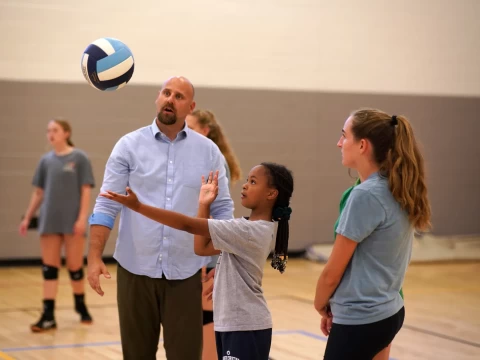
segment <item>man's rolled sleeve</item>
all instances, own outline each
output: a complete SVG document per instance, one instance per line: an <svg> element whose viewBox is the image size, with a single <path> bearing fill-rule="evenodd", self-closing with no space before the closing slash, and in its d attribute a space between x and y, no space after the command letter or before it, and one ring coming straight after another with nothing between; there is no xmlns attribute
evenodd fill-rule
<svg viewBox="0 0 480 360"><path fill-rule="evenodd" d="M124 193L129 181L129 168L128 153L124 138L122 138L116 144L107 162L105 170L104 177L100 192L112 191L118 193ZM98 195L96 201L93 212L89 220L89 225L102 225L112 229L117 215L121 210L123 205Z"/></svg>

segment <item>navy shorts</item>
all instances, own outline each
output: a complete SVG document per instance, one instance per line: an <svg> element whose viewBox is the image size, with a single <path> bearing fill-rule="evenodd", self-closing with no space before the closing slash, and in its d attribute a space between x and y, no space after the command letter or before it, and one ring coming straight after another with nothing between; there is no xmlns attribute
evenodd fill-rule
<svg viewBox="0 0 480 360"><path fill-rule="evenodd" d="M272 334L272 329L264 329L266 330L245 331L223 332L215 332L218 359L239 360L268 360L271 346Z"/></svg>

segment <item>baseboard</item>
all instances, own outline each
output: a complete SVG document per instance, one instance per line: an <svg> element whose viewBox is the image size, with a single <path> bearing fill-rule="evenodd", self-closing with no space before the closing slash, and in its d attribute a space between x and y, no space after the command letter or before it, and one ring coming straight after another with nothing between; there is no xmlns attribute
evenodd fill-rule
<svg viewBox="0 0 480 360"><path fill-rule="evenodd" d="M418 263L460 262L480 261L480 235L464 236L435 236L427 234L422 236L415 236L413 244L411 259L411 263ZM310 260L324 263L328 261L333 248L333 244L318 244L310 246L306 250L306 258Z"/></svg>
<svg viewBox="0 0 480 360"><path fill-rule="evenodd" d="M15 259L0 259L0 267L19 267L26 266L24 267L33 266L39 266L43 264L40 258L17 258ZM305 256L305 250L297 250L288 253L289 259L296 258L301 258ZM111 256L107 257L103 257L104 264L117 264L116 260ZM66 262L65 258L62 258L62 266L65 266ZM87 263L86 256L84 259L85 266ZM270 259L272 257L272 253L269 256Z"/></svg>
<svg viewBox="0 0 480 360"><path fill-rule="evenodd" d="M288 253L288 257L289 259L298 258L304 258L305 256L306 250L296 250L294 251L289 251ZM273 254L274 253L270 253L268 257L268 259L271 259Z"/></svg>
<svg viewBox="0 0 480 360"><path fill-rule="evenodd" d="M18 258L14 259L0 259L0 267L23 267L38 266L42 265L42 260L39 258ZM103 259L105 264L116 264L116 260L112 257L104 257ZM66 266L66 258L61 258L62 266ZM84 265L86 265L88 260L84 256Z"/></svg>

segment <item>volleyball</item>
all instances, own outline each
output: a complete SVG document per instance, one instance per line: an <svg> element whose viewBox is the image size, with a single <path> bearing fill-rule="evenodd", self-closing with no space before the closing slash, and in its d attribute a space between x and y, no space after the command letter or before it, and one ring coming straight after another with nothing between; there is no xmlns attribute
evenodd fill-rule
<svg viewBox="0 0 480 360"><path fill-rule="evenodd" d="M81 68L84 77L91 86L100 91L112 91L117 90L125 86L130 80L134 71L134 58L132 52L125 43L117 39L106 37L95 40L89 44L83 53L81 61Z"/></svg>

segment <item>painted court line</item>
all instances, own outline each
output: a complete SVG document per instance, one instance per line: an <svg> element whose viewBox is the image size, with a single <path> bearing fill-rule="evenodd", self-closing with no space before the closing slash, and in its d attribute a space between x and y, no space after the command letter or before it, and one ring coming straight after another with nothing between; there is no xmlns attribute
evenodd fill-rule
<svg viewBox="0 0 480 360"><path fill-rule="evenodd" d="M15 360L3 352L19 352L41 350L74 348L89 347L112 346L121 345L121 341L112 341L110 342L82 343L78 344L64 344L60 345L40 346L25 347L0 349L0 360ZM327 343L327 339L326 337L302 330L278 330L272 332L273 336L280 335L300 335L322 341ZM391 358L388 360L399 360L397 359ZM159 340L162 342L162 339Z"/></svg>
<svg viewBox="0 0 480 360"><path fill-rule="evenodd" d="M87 343L65 344L55 345L37 346L25 347L13 348L9 348L1 349L1 351L6 352L23 352L27 351L46 350L55 349L78 348L91 347L108 346L121 345L121 341L112 341L110 342L105 342Z"/></svg>
<svg viewBox="0 0 480 360"><path fill-rule="evenodd" d="M432 336L455 342L480 348L480 343L478 343L454 337L440 333L425 329L423 329L410 325L404 323L401 329L406 329L423 333ZM292 295L280 295L272 300L281 300L281 299L297 301L302 303L311 304L311 301Z"/></svg>

